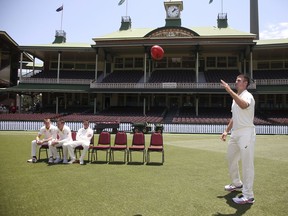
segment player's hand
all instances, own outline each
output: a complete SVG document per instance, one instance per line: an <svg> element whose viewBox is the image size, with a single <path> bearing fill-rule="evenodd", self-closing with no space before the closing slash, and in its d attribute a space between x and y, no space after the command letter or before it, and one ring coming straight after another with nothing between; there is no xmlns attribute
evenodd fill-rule
<svg viewBox="0 0 288 216"><path fill-rule="evenodd" d="M222 80L221 81L220 79L221 83L220 85L225 88L225 89L228 93L230 89L231 89L229 85L229 84Z"/></svg>
<svg viewBox="0 0 288 216"><path fill-rule="evenodd" d="M58 142L59 141L55 140L51 142L53 143L50 145L54 146L58 144Z"/></svg>
<svg viewBox="0 0 288 216"><path fill-rule="evenodd" d="M221 136L221 140L224 141L226 141L227 133L228 132L224 131Z"/></svg>
<svg viewBox="0 0 288 216"><path fill-rule="evenodd" d="M40 145L43 143L41 140L37 140L36 142L39 146Z"/></svg>

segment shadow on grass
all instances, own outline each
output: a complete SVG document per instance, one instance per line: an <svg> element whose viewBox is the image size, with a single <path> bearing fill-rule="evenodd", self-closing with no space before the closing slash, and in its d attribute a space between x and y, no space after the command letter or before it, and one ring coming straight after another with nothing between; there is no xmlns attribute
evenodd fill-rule
<svg viewBox="0 0 288 216"><path fill-rule="evenodd" d="M45 159L39 159L38 158L37 163L48 163L48 159L47 158Z"/></svg>
<svg viewBox="0 0 288 216"><path fill-rule="evenodd" d="M114 165L124 165L127 163L123 161L110 161L109 164Z"/></svg>
<svg viewBox="0 0 288 216"><path fill-rule="evenodd" d="M219 212L218 211L215 215L214 213L213 216L239 216L243 215L251 208L252 204L244 204L242 205L234 203L235 202L231 199L233 198L238 194L241 192L232 192L222 196L217 196L217 198L222 199L226 199L226 203L231 207L237 210L236 211L234 214L223 214Z"/></svg>
<svg viewBox="0 0 288 216"><path fill-rule="evenodd" d="M90 164L108 164L108 161L91 161Z"/></svg>
<svg viewBox="0 0 288 216"><path fill-rule="evenodd" d="M146 163L140 162L127 162L127 165L144 165Z"/></svg>
<svg viewBox="0 0 288 216"><path fill-rule="evenodd" d="M148 163L147 161L146 165L149 166L163 166L163 163L159 162L150 162Z"/></svg>

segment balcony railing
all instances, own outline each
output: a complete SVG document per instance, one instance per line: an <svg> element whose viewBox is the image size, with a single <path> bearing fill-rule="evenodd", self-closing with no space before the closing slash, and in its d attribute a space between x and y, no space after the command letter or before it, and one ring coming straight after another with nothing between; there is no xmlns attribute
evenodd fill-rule
<svg viewBox="0 0 288 216"><path fill-rule="evenodd" d="M173 82L165 83L96 83L95 80L83 79L59 79L59 84L85 84L89 85L90 83L90 88L94 88L105 89L109 88L120 89L177 89L219 89L224 88L218 83L177 83ZM258 86L263 85L288 85L288 79L262 79L260 80L255 80L255 83L250 84L249 89L256 89L256 83ZM57 84L57 78L37 78L23 77L20 82L20 83L43 84ZM235 83L228 83L233 88L235 87Z"/></svg>
<svg viewBox="0 0 288 216"><path fill-rule="evenodd" d="M37 84L57 84L57 80L56 78L22 78L20 82L20 83ZM93 80L85 79L59 79L59 83L58 84L86 84L88 85Z"/></svg>
<svg viewBox="0 0 288 216"><path fill-rule="evenodd" d="M255 80L256 83L257 81L257 85L288 85L288 79L262 79L260 80Z"/></svg>
<svg viewBox="0 0 288 216"><path fill-rule="evenodd" d="M221 83L99 83L91 82L90 84L90 88L107 89L123 89L127 88L140 89L223 89L223 87L219 84ZM249 86L250 89L256 89L256 83L254 83ZM235 83L230 83L229 85L233 88L235 87Z"/></svg>

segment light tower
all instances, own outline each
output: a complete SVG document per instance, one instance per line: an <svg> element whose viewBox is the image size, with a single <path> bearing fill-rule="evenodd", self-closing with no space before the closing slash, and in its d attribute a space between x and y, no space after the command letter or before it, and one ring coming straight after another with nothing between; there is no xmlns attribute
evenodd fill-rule
<svg viewBox="0 0 288 216"><path fill-rule="evenodd" d="M259 25L258 8L258 0L250 0L250 33L252 33L256 35L256 39L259 40Z"/></svg>

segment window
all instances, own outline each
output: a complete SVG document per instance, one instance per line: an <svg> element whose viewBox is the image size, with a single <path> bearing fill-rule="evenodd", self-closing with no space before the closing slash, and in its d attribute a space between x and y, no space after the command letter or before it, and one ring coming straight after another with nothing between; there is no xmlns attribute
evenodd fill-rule
<svg viewBox="0 0 288 216"><path fill-rule="evenodd" d="M50 68L53 69L57 69L58 67L58 62L51 62ZM60 68L62 68L62 63L60 63Z"/></svg>
<svg viewBox="0 0 288 216"><path fill-rule="evenodd" d="M124 68L133 68L133 58L125 58L125 63Z"/></svg>
<svg viewBox="0 0 288 216"><path fill-rule="evenodd" d="M124 62L123 58L116 58L115 61L115 68L120 69L124 67Z"/></svg>
<svg viewBox="0 0 288 216"><path fill-rule="evenodd" d="M257 69L269 69L269 62L258 62L257 65Z"/></svg>
<svg viewBox="0 0 288 216"><path fill-rule="evenodd" d="M143 60L144 62L143 58L135 58L135 68L143 68Z"/></svg>
<svg viewBox="0 0 288 216"><path fill-rule="evenodd" d="M186 56L182 57L182 68L195 68L196 63L194 57L184 57Z"/></svg>
<svg viewBox="0 0 288 216"><path fill-rule="evenodd" d="M237 57L228 57L228 67L237 67Z"/></svg>
<svg viewBox="0 0 288 216"><path fill-rule="evenodd" d="M169 57L168 60L168 67L173 68L180 68L181 64L181 58L171 57L173 58Z"/></svg>
<svg viewBox="0 0 288 216"><path fill-rule="evenodd" d="M283 67L283 62L281 61L274 61L272 62L271 63L271 69L282 69Z"/></svg>
<svg viewBox="0 0 288 216"><path fill-rule="evenodd" d="M164 58L160 60L155 62L155 67L158 68L166 68L167 66L167 59L165 56Z"/></svg>
<svg viewBox="0 0 288 216"><path fill-rule="evenodd" d="M74 69L74 64L72 63L63 63L63 69Z"/></svg>
<svg viewBox="0 0 288 216"><path fill-rule="evenodd" d="M207 57L207 67L216 67L216 57Z"/></svg>
<svg viewBox="0 0 288 216"><path fill-rule="evenodd" d="M78 63L79 64L76 63L75 65L75 69L86 69L86 64L82 64Z"/></svg>
<svg viewBox="0 0 288 216"><path fill-rule="evenodd" d="M226 68L227 66L227 61L226 57L217 57L217 68Z"/></svg>
<svg viewBox="0 0 288 216"><path fill-rule="evenodd" d="M90 70L95 70L95 64L87 64L87 69Z"/></svg>

